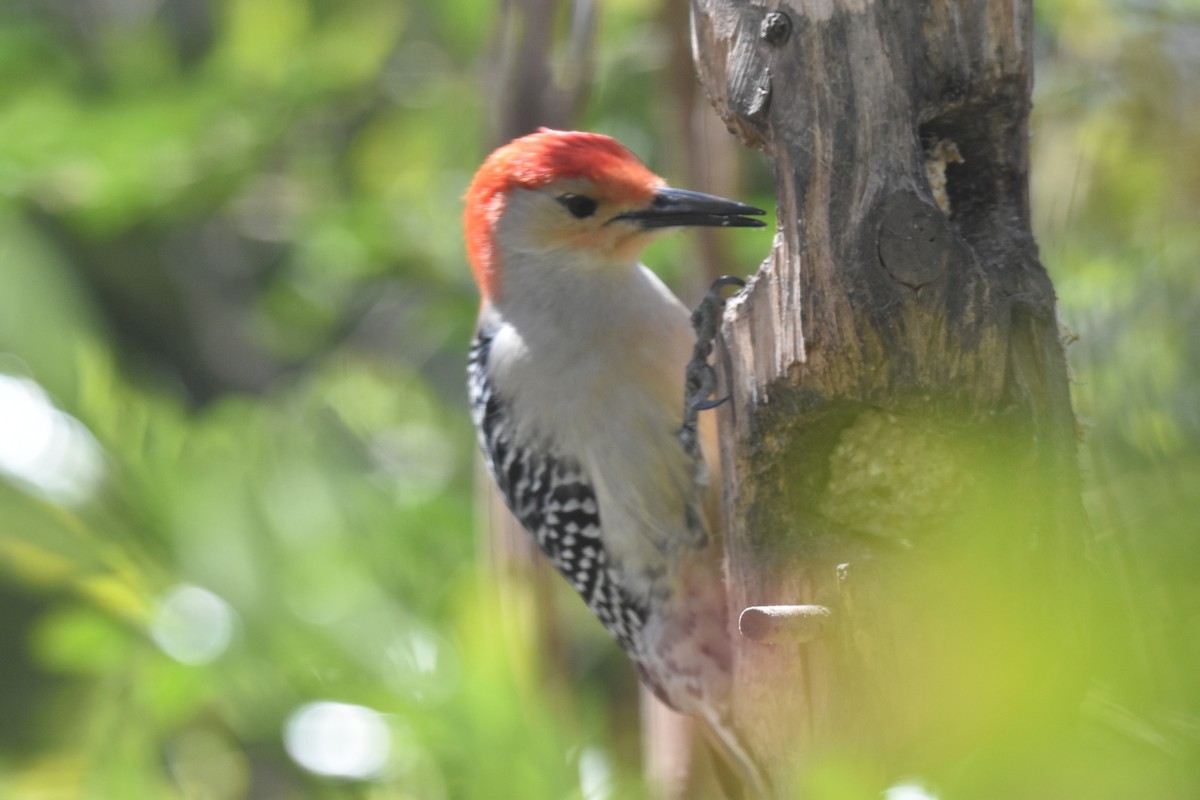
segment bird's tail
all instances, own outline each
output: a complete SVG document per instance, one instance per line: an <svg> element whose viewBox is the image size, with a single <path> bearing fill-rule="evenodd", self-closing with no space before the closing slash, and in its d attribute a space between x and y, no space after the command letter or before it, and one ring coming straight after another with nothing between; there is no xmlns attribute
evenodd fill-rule
<svg viewBox="0 0 1200 800"><path fill-rule="evenodd" d="M777 800L765 773L751 754L729 719L718 715L713 709L703 715L701 728L711 749L715 751L718 757L714 759L714 769L724 792L733 800Z"/></svg>

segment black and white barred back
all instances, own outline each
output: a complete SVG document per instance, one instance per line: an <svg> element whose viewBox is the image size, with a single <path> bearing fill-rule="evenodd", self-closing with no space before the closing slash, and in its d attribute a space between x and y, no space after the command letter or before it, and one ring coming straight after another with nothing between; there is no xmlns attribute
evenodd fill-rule
<svg viewBox="0 0 1200 800"><path fill-rule="evenodd" d="M646 609L623 592L610 565L601 538L601 521L595 493L587 474L579 463L554 451L546 441L514 442L514 426L505 400L497 394L486 370L496 328L481 327L472 342L468 359L468 395L477 436L488 468L507 505L557 570L564 576L623 649L636 656L639 650L637 640L646 618Z"/></svg>

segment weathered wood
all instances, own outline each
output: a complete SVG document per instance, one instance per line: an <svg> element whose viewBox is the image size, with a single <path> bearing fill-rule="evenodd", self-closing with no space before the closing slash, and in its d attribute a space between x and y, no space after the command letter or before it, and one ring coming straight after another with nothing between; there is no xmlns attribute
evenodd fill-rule
<svg viewBox="0 0 1200 800"><path fill-rule="evenodd" d="M1027 131L1031 83L1032 14L1028 0L797 0L793 3L693 0L694 55L703 86L729 129L773 159L780 225L771 254L747 290L728 304L722 335L733 400L721 411L732 614L754 605L822 605L833 612L828 632L806 645L770 645L739 638L736 658L737 718L777 783L786 784L829 751L849 753L879 779L939 770L998 737L1020 738L1073 704L1083 650L1079 593L1085 531L1079 499L1074 423L1053 295L1030 231L1027 192Z"/></svg>

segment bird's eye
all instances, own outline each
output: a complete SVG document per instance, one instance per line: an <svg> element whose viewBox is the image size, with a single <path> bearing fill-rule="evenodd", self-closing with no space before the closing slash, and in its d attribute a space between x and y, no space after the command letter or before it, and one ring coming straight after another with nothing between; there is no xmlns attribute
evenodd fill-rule
<svg viewBox="0 0 1200 800"><path fill-rule="evenodd" d="M556 200L576 218L581 219L592 216L597 210L597 202L592 198L585 195L573 194L563 194Z"/></svg>

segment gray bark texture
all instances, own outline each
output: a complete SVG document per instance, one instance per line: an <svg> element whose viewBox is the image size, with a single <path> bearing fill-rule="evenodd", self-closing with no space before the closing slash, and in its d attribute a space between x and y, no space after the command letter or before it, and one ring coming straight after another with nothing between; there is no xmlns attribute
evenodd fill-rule
<svg viewBox="0 0 1200 800"><path fill-rule="evenodd" d="M803 796L815 770L846 763L880 785L914 773L946 781L967 757L1035 749L1070 719L1086 680L1086 527L1080 501L1076 432L1054 294L1031 233L1027 185L1033 26L1030 0L795 0L791 3L692 0L694 52L699 77L720 116L739 138L769 155L776 173L779 227L771 254L747 289L727 305L718 353L733 395L721 412L732 618L750 606L809 606L807 613L751 611L752 630L736 638L736 717L750 745L785 796Z"/></svg>

